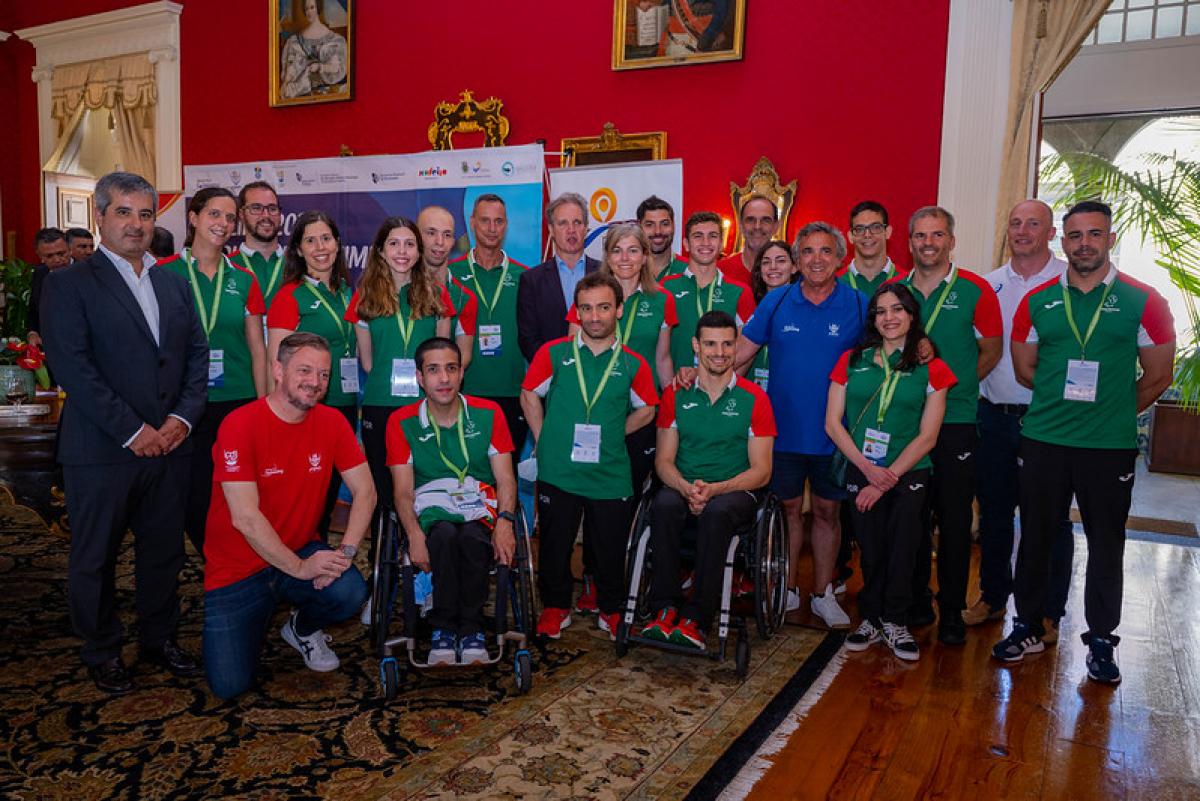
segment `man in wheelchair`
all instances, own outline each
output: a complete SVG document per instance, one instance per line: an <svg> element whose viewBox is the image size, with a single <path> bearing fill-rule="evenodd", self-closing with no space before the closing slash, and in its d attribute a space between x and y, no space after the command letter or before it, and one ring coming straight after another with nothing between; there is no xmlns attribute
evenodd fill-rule
<svg viewBox="0 0 1200 801"><path fill-rule="evenodd" d="M514 527L517 490L510 453L514 450L503 414L496 402L460 394L463 377L461 353L455 342L438 336L425 341L415 352L417 379L427 398L394 411L386 426L387 462L392 473L396 513L407 537L409 560L421 570L432 570L433 604L429 617L433 632L428 665L484 663L488 657L483 630L483 610L488 594L489 571L494 560L509 566L515 549Z"/></svg>
<svg viewBox="0 0 1200 801"><path fill-rule="evenodd" d="M658 415L656 470L663 484L652 502L650 542L653 558L649 603L656 616L641 632L644 637L704 649L707 631L720 603L722 570L731 535L753 522L760 501L755 492L766 486L772 470L772 451L776 428L770 402L761 388L733 372L737 329L734 319L724 311L710 311L700 318L691 344L698 357L697 379L690 389L671 387L664 392ZM692 596L684 601L680 579L680 535L689 517L698 519L698 535Z"/></svg>

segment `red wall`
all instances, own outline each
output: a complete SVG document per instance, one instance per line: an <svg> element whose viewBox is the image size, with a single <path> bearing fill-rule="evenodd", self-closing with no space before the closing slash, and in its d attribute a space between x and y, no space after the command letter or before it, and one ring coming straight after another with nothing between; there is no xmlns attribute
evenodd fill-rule
<svg viewBox="0 0 1200 801"><path fill-rule="evenodd" d="M770 157L784 180L799 179L792 228L819 216L844 227L849 206L867 196L886 203L898 223L936 195L949 0L754 0L747 14L745 58L739 62L618 72L610 70L613 5L605 0L540 4L499 4L492 0L394 4L385 0L360 0L356 12L355 101L275 110L267 104L268 17L259 3L187 2L182 17L183 158L190 164L336 155L343 143L360 155L427 150L426 131L436 103L470 87L478 98L500 96L511 121L510 144L543 139L556 151L561 137L597 135L607 120L626 132L667 130L668 156L684 158L685 214L707 207L729 215L729 181L742 184L759 155ZM111 0L64 0L8 14L21 18L5 30L134 3ZM35 210L21 215L22 241L27 240L38 222L36 136L22 133L19 198ZM21 117L31 120L37 107L27 68L12 79L29 87L20 91ZM2 173L6 228L11 227L11 184ZM893 257L904 257L903 237L893 237Z"/></svg>

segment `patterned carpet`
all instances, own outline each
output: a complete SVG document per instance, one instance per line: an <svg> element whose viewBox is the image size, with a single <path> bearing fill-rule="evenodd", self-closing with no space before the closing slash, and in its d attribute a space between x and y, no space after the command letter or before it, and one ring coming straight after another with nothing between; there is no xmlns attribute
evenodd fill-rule
<svg viewBox="0 0 1200 801"><path fill-rule="evenodd" d="M0 797L19 799L326 798L381 799L422 798L683 798L783 688L822 641L822 633L791 627L767 644L754 639L751 672L745 683L736 681L731 665L636 649L620 661L590 620L577 622L557 644L535 651L534 689L528 696L516 696L511 670L402 671L399 696L389 703L380 698L376 665L357 622L330 630L343 667L332 674L312 674L276 635L268 639L261 689L227 705L216 700L201 680L178 680L140 665L135 670L138 690L115 700L95 690L79 662L66 608L67 543L0 488L0 634L7 645L0 654ZM183 577L183 644L198 653L202 603L199 562L191 559ZM132 542L125 544L118 569L119 600L127 627L132 627ZM128 665L137 655L131 646L124 653Z"/></svg>

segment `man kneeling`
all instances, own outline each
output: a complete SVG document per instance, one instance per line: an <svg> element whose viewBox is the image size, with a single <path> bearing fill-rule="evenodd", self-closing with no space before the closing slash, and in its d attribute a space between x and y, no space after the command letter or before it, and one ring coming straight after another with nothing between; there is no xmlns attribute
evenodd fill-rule
<svg viewBox="0 0 1200 801"><path fill-rule="evenodd" d="M367 596L365 581L351 561L368 527L375 503L374 486L362 452L348 423L335 409L319 404L328 387L331 359L328 343L315 334L295 333L282 340L273 366L275 387L271 393L232 412L221 424L214 449L214 490L207 520L203 646L205 671L210 688L217 697L232 698L252 687L264 636L277 603L282 600L295 606L280 635L302 655L309 669L325 672L340 666L322 628L355 616ZM318 536L317 527L334 467L354 496L340 551L331 550Z"/></svg>
<svg viewBox="0 0 1200 801"><path fill-rule="evenodd" d="M667 388L659 408L656 469L664 485L654 498L651 514L652 577L649 602L657 617L641 631L643 636L704 649L705 635L719 606L725 557L732 534L753 521L759 501L755 491L765 486L771 474L775 423L769 400L761 388L733 372L737 329L734 319L724 311L710 311L701 317L691 344L698 357L698 378L690 389ZM683 603L680 581L680 534L689 517L698 517L698 537L692 598Z"/></svg>
<svg viewBox="0 0 1200 801"><path fill-rule="evenodd" d="M427 399L398 409L389 418L386 429L387 459L392 475L397 513L408 538L410 561L424 571L432 567L433 605L429 618L434 629L428 665L484 662L489 658L483 633L483 608L487 599L489 570L494 560L509 566L515 547L513 524L517 490L510 454L514 450L502 409L492 401L460 394L463 376L459 346L449 339L437 337L425 341L415 352L417 379Z"/></svg>

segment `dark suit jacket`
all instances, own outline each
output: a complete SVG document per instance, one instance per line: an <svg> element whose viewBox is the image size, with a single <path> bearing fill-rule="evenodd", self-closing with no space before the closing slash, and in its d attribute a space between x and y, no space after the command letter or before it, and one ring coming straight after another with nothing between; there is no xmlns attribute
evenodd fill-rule
<svg viewBox="0 0 1200 801"><path fill-rule="evenodd" d="M568 310L562 294L562 285L555 258L551 259L528 270L521 275L518 287L518 344L526 360L531 362L538 349L546 342L565 336L569 330L565 318ZM591 257L585 257L585 274L594 272L599 266L599 262Z"/></svg>
<svg viewBox="0 0 1200 801"><path fill-rule="evenodd" d="M49 268L44 264L39 264L34 267L31 280L30 297L27 316L27 331L32 331L41 334L40 321L40 302L45 279L49 272Z"/></svg>
<svg viewBox="0 0 1200 801"><path fill-rule="evenodd" d="M67 396L62 415L58 446L59 462L72 465L121 463L139 458L122 445L145 423L159 428L172 413L196 426L205 408L208 364L208 346L186 280L167 271L151 267L151 279L159 306L159 344L155 343L138 302L110 260L98 249L90 258L55 271L46 277L42 301L43 335L50 363ZM191 447L190 436L173 454L187 454Z"/></svg>

